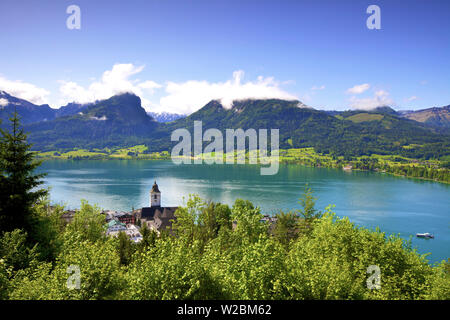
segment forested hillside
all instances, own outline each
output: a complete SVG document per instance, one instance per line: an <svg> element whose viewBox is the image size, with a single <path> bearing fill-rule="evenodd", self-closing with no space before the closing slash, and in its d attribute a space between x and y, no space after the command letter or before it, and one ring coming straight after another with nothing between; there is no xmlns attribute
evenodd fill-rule
<svg viewBox="0 0 450 320"><path fill-rule="evenodd" d="M280 149L313 147L316 152L338 156L350 157L375 154L394 154L412 158L439 159L450 155L450 133L446 128L446 120L448 116L448 107L431 109L409 113L400 113L388 107L380 107L369 111L353 110L340 112L322 111L304 107L299 101L289 101L276 99L235 101L231 108L224 108L219 101L214 100L187 117L175 117L158 123L143 108L139 97L128 93L115 96L108 99L85 105L72 103L57 109L51 109L48 105L38 106L1 92L3 106L0 112L3 128L8 124L7 120L15 110L19 114L35 150L42 151L67 151L76 148L90 149L97 148L124 148L145 144L150 152L170 151L175 144L170 139L172 131L181 128L188 128L192 133L194 120L202 121L203 129L216 128L223 132L227 129L279 129L280 137Z"/></svg>
<svg viewBox="0 0 450 320"><path fill-rule="evenodd" d="M340 156L356 156L376 154L395 154L415 158L440 158L450 154L450 135L436 131L419 122L403 118L390 108L379 108L372 111L350 111L333 114L309 108L299 107L299 102L273 99L236 101L231 109L226 109L219 102L214 100L190 116L166 123L158 123L145 112L138 97L131 94L123 94L91 105L74 115L59 117L54 120L30 124L26 128L36 151L62 151L75 148L95 148L128 147L141 144L146 145L151 152L170 151L175 143L170 141L170 135L175 129L186 128L192 132L194 120L202 120L203 129L216 128L225 132L225 129L280 129L280 148L292 148L313 147L317 152Z"/></svg>

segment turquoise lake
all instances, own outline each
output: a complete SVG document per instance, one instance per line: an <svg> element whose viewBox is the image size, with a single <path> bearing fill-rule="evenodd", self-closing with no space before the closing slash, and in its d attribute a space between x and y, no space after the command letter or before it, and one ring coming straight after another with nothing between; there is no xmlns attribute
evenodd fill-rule
<svg viewBox="0 0 450 320"><path fill-rule="evenodd" d="M176 165L169 161L135 161L131 160L77 161L51 160L43 163L38 171L48 172L44 185L51 188L50 194L52 203L63 204L68 208L80 208L80 199L84 199L105 209L130 211L131 209L149 205L149 192L155 179L162 194L162 206L176 206L183 205L183 197L187 198L191 194L197 194L205 199L232 205L236 198L248 199L261 208L262 213L275 214L279 209L286 210L299 208L298 200L307 182L317 198L316 208L322 210L329 204L335 204L334 212L341 217L346 216L357 225L373 229L378 226L385 234L398 234L407 240L412 236L412 245L421 253L432 253L428 258L431 263L450 258L450 185L428 181L391 176L386 174L319 168L310 168L297 165L281 165L278 174L271 176L260 176L260 167L249 165ZM419 232L429 232L435 235L435 239L420 239L413 236Z"/></svg>

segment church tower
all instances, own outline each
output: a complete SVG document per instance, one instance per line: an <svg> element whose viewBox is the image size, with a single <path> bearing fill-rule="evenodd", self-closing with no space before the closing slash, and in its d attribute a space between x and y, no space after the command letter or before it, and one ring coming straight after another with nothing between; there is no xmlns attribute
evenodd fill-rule
<svg viewBox="0 0 450 320"><path fill-rule="evenodd" d="M160 207L161 205L161 193L159 190L158 186L155 181L150 192L150 206L153 207Z"/></svg>

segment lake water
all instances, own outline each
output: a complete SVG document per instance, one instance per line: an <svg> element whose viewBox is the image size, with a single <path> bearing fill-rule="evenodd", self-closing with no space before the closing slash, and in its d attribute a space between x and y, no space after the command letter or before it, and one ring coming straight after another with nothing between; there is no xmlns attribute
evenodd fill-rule
<svg viewBox="0 0 450 320"><path fill-rule="evenodd" d="M428 181L367 172L345 172L337 169L311 168L295 165L281 165L277 175L261 177L259 167L250 165L184 165L178 166L169 161L135 161L131 160L75 161L51 160L43 163L39 170L48 173L44 184L51 187L51 202L61 204L65 204L67 208L80 208L80 199L86 199L92 204L98 204L102 209L121 210L129 210L149 205L149 192L155 179L162 194L162 206L183 206L183 198L193 193L198 194L203 198L232 205L236 198L248 199L261 208L263 213L274 214L279 209L287 210L299 208L298 200L307 182L318 198L316 208L323 210L328 204L336 204L334 210L339 217L347 216L358 225L373 228L379 226L382 232L399 234L406 239L418 232L429 232L435 235L435 239L419 239L413 236L412 243L420 253L431 252L430 263L449 258L450 248L450 185Z"/></svg>

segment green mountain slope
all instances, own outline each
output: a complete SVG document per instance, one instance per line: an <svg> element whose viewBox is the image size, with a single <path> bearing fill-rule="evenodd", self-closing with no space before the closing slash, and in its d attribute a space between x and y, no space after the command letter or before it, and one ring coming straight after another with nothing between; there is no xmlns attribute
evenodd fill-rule
<svg viewBox="0 0 450 320"><path fill-rule="evenodd" d="M79 114L58 118L52 121L36 123L27 126L26 130L30 132L30 140L35 144L34 149L43 151L76 148L87 148L124 147L141 144L147 145L150 151L170 151L176 143L170 140L171 133L177 129L186 127L192 134L194 120L201 120L203 124L203 132L209 128L217 128L225 135L225 129L279 129L280 137L280 148L314 147L317 152L348 156L379 154L397 154L418 158L434 158L449 155L450 145L450 135L441 133L437 133L425 125L402 117L392 109L386 107L370 111L352 111L333 113L303 107L299 101L288 101L275 99L235 101L232 108L226 109L217 101L212 101L196 112L187 117L168 123L157 123L143 109L139 98L132 94L123 94L93 104L85 108Z"/></svg>
<svg viewBox="0 0 450 320"><path fill-rule="evenodd" d="M422 124L402 118L386 109L376 110L369 112L354 111L343 113L338 117L330 115L325 112L308 108L298 108L299 101L269 100L249 100L236 102L231 109L224 109L218 101L212 101L203 108L184 119L178 120L158 130L172 131L183 126L193 132L193 120L203 120L203 130L210 128L219 128L223 133L226 128L280 129L280 148L305 147L313 147L319 152L330 153L338 155L367 155L375 153L380 154L402 154L406 156L423 157L437 157L448 154L450 136L446 135L436 134ZM168 145L162 138L159 142L167 149ZM403 148L414 144L415 147Z"/></svg>
<svg viewBox="0 0 450 320"><path fill-rule="evenodd" d="M52 150L64 148L84 148L97 147L101 148L115 146L123 146L139 144L143 141L147 141L157 124L152 118L147 115L145 111L141 106L140 98L132 94L123 94L96 103L88 107L76 115L61 117L52 121L36 123L26 126L26 130L30 132L30 139L36 150Z"/></svg>

